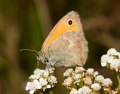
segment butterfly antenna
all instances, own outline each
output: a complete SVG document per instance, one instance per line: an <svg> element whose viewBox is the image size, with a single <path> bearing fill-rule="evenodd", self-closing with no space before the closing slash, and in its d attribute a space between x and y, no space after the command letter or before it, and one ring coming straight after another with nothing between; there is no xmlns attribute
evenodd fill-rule
<svg viewBox="0 0 120 94"><path fill-rule="evenodd" d="M38 54L39 52L35 50L27 49L21 49L18 51L30 51Z"/></svg>

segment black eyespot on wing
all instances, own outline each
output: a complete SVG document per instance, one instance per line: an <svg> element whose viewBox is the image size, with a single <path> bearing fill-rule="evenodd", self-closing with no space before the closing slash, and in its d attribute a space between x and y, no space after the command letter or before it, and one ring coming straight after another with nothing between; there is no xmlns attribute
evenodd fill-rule
<svg viewBox="0 0 120 94"><path fill-rule="evenodd" d="M68 23L70 25L72 25L73 21L72 23L72 20L69 20Z"/></svg>

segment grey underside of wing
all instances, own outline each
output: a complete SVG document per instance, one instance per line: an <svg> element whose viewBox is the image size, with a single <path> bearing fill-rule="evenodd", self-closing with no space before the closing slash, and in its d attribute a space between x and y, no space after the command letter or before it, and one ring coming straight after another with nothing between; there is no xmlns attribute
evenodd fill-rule
<svg viewBox="0 0 120 94"><path fill-rule="evenodd" d="M48 53L51 61L52 60L54 62L54 61L58 61L57 63L55 62L55 67L56 66L62 66L69 67L78 65L82 66L84 65L87 58L88 49L87 46L87 42L85 38L83 33L79 32L73 32L75 31L66 33L63 35L59 37L54 41L51 44L48 49ZM54 63L51 63L53 64L54 66Z"/></svg>

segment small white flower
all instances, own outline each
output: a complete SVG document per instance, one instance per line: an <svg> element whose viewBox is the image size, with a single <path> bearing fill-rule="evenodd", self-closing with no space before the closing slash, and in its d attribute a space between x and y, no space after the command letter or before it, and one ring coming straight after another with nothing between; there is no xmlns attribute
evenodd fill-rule
<svg viewBox="0 0 120 94"><path fill-rule="evenodd" d="M92 84L92 80L91 77L87 76L89 77L83 78L84 83L87 85L91 85Z"/></svg>
<svg viewBox="0 0 120 94"><path fill-rule="evenodd" d="M82 77L81 74L76 74L72 75L72 76L74 80L74 84L79 85L81 81L82 78L80 77Z"/></svg>
<svg viewBox="0 0 120 94"><path fill-rule="evenodd" d="M110 67L110 69L115 69L118 73L118 69L120 66L120 59L115 59L111 62Z"/></svg>
<svg viewBox="0 0 120 94"><path fill-rule="evenodd" d="M36 75L40 75L44 73L44 70L41 70L37 68L36 70L35 68L34 74Z"/></svg>
<svg viewBox="0 0 120 94"><path fill-rule="evenodd" d="M39 75L31 75L29 78L29 79L34 80L35 79L39 79Z"/></svg>
<svg viewBox="0 0 120 94"><path fill-rule="evenodd" d="M118 52L114 49L116 48L112 48L108 50L107 53L109 55L118 55Z"/></svg>
<svg viewBox="0 0 120 94"><path fill-rule="evenodd" d="M51 76L48 78L48 82L53 83L51 84L56 83L57 83L57 78L55 76Z"/></svg>
<svg viewBox="0 0 120 94"><path fill-rule="evenodd" d="M44 70L36 69L34 72L35 75L39 75L47 78L49 74L50 73L46 70Z"/></svg>
<svg viewBox="0 0 120 94"><path fill-rule="evenodd" d="M110 59L110 56L108 55L103 55L101 58L101 66L104 67L105 67Z"/></svg>
<svg viewBox="0 0 120 94"><path fill-rule="evenodd" d="M24 89L29 90L29 93L32 94L36 91L39 90L43 90L44 91L48 88L54 87L55 85L56 82L57 84L57 80L55 76L53 76L54 70L54 68L50 68L43 70L37 68L36 70L35 68L34 74L29 77L29 78L31 81L32 82L27 82L26 88Z"/></svg>
<svg viewBox="0 0 120 94"><path fill-rule="evenodd" d="M90 94L92 90L88 87L86 86L84 86L78 90L78 94Z"/></svg>
<svg viewBox="0 0 120 94"><path fill-rule="evenodd" d="M113 62L114 62L115 59L112 57L111 56L107 62L110 64Z"/></svg>
<svg viewBox="0 0 120 94"><path fill-rule="evenodd" d="M33 82L27 82L26 89L27 90L31 91L30 92L30 94L33 94L35 90L36 92L37 89L41 89L41 87L38 80L34 80Z"/></svg>
<svg viewBox="0 0 120 94"><path fill-rule="evenodd" d="M46 86L47 84L48 83L46 79L42 78L41 79L40 77L39 82L41 86Z"/></svg>
<svg viewBox="0 0 120 94"><path fill-rule="evenodd" d="M41 89L42 87L39 82L38 80L33 80L34 84L36 85L36 89Z"/></svg>
<svg viewBox="0 0 120 94"><path fill-rule="evenodd" d="M97 75L95 78L95 81L101 83L104 79L105 78L101 75Z"/></svg>
<svg viewBox="0 0 120 94"><path fill-rule="evenodd" d="M47 85L48 90L50 87L51 89L51 85Z"/></svg>
<svg viewBox="0 0 120 94"><path fill-rule="evenodd" d="M47 78L49 76L49 72L48 71L44 71L43 77Z"/></svg>
<svg viewBox="0 0 120 94"><path fill-rule="evenodd" d="M91 88L95 91L99 91L101 88L100 84L96 83L95 83L91 85Z"/></svg>
<svg viewBox="0 0 120 94"><path fill-rule="evenodd" d="M73 80L71 77L68 77L68 78L64 80L63 85L66 86L70 86L72 84Z"/></svg>
<svg viewBox="0 0 120 94"><path fill-rule="evenodd" d="M94 69L90 68L88 69L87 69L86 73L89 75L94 75Z"/></svg>
<svg viewBox="0 0 120 94"><path fill-rule="evenodd" d="M73 77L75 81L81 78L81 74L75 74Z"/></svg>
<svg viewBox="0 0 120 94"><path fill-rule="evenodd" d="M32 87L33 82L27 82L27 84L25 90L30 90L32 88L33 89L35 87Z"/></svg>
<svg viewBox="0 0 120 94"><path fill-rule="evenodd" d="M86 70L82 67L76 67L75 69L75 73L81 73L85 71Z"/></svg>
<svg viewBox="0 0 120 94"><path fill-rule="evenodd" d="M102 85L105 87L109 87L113 84L112 83L111 79L107 78L102 81Z"/></svg>
<svg viewBox="0 0 120 94"><path fill-rule="evenodd" d="M34 90L30 90L29 93L30 94L34 94L35 91Z"/></svg>
<svg viewBox="0 0 120 94"><path fill-rule="evenodd" d="M48 71L50 72L48 73L54 73L55 68L51 67L46 69Z"/></svg>
<svg viewBox="0 0 120 94"><path fill-rule="evenodd" d="M98 71L95 71L94 73L94 77L95 77L99 74Z"/></svg>
<svg viewBox="0 0 120 94"><path fill-rule="evenodd" d="M69 69L65 71L63 75L66 77L70 76L72 74L73 70L74 69Z"/></svg>
<svg viewBox="0 0 120 94"><path fill-rule="evenodd" d="M78 94L76 89L74 87L70 92L70 94Z"/></svg>

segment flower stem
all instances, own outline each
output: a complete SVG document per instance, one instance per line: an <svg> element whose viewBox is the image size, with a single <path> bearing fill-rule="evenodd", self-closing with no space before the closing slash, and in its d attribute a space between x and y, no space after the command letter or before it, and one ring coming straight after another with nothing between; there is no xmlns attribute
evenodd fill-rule
<svg viewBox="0 0 120 94"><path fill-rule="evenodd" d="M52 94L53 94L52 90L51 89L49 93Z"/></svg>
<svg viewBox="0 0 120 94"><path fill-rule="evenodd" d="M120 90L120 78L119 74L117 74L118 86L118 90Z"/></svg>
<svg viewBox="0 0 120 94"><path fill-rule="evenodd" d="M39 91L39 94L44 94L44 93Z"/></svg>

